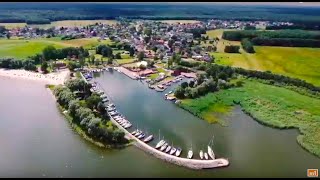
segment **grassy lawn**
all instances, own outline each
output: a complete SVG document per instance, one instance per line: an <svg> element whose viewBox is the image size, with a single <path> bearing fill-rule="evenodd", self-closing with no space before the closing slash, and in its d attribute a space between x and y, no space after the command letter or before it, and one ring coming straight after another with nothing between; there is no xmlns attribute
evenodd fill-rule
<svg viewBox="0 0 320 180"><path fill-rule="evenodd" d="M31 39L21 39L15 38L9 39L1 38L0 41L0 57L26 58L27 57L34 54L39 53L46 47L50 45L52 45L57 48L70 47L78 47L82 46L86 48L100 44L108 44L112 42L110 40L106 40L99 42L98 43L97 38L85 38L81 39L65 40L62 41L60 38L56 37L55 38L51 38Z"/></svg>
<svg viewBox="0 0 320 180"><path fill-rule="evenodd" d="M121 66L121 64L132 63L136 60L134 59L117 59L117 61Z"/></svg>
<svg viewBox="0 0 320 180"><path fill-rule="evenodd" d="M159 75L160 74L156 73L155 74L151 74L151 75L147 77L152 80L156 79Z"/></svg>
<svg viewBox="0 0 320 180"><path fill-rule="evenodd" d="M299 144L314 154L320 157L320 100L306 96L284 88L268 85L260 83L255 80L244 80L245 83L243 87L239 88L234 88L227 90L222 90L216 93L212 93L200 98L192 100L183 100L181 106L187 110L211 122L217 122L215 116L216 112L227 112L230 107L234 105L233 101L240 102L242 109L249 114L255 119L260 122L267 125L278 128L298 128L302 134L297 137Z"/></svg>
<svg viewBox="0 0 320 180"><path fill-rule="evenodd" d="M1 58L6 57L21 58L25 58L34 54L39 53L48 45L52 45L57 48L61 48L64 47L63 45L56 43L48 41L40 40L21 40L9 39L11 40L4 39L0 39L0 56Z"/></svg>
<svg viewBox="0 0 320 180"><path fill-rule="evenodd" d="M166 71L162 68L157 68L157 71L160 73L166 73Z"/></svg>

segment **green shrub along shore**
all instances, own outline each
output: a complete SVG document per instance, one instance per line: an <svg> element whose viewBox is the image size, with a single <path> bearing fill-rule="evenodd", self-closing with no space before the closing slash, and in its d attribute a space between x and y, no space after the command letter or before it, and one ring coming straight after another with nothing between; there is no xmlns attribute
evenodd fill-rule
<svg viewBox="0 0 320 180"><path fill-rule="evenodd" d="M124 132L119 129L111 122L109 117L105 110L105 106L102 102L100 96L96 94L89 91L91 85L86 83L81 79L74 79L66 82L65 86L60 85L56 86L48 85L47 87L51 89L56 98L58 105L59 109L71 125L73 129L85 139L100 147L111 148L122 148L126 146L130 143L124 136L125 136Z"/></svg>
<svg viewBox="0 0 320 180"><path fill-rule="evenodd" d="M308 151L317 156L320 157L320 99L307 96L284 87L275 86L260 82L255 79L243 79L243 83L242 87L236 87L227 89L223 89L217 92L207 94L207 95L194 99L186 99L182 100L179 106L195 115L212 123L219 121L214 117L217 112L222 112L227 113L234 105L240 105L244 112L260 123L271 127L283 129L298 128L301 134L297 138L297 142Z"/></svg>

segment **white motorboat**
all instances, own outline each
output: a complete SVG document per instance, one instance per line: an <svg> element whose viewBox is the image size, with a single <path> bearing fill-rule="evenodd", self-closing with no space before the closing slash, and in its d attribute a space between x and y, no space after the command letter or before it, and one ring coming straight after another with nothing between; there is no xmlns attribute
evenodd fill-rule
<svg viewBox="0 0 320 180"><path fill-rule="evenodd" d="M205 151L204 156L207 161L208 159L208 155Z"/></svg>
<svg viewBox="0 0 320 180"><path fill-rule="evenodd" d="M203 158L203 151L201 149L199 155L202 160Z"/></svg>
<svg viewBox="0 0 320 180"><path fill-rule="evenodd" d="M167 148L168 144L169 143L163 143L165 144L161 146L160 150L163 151Z"/></svg>
<svg viewBox="0 0 320 180"><path fill-rule="evenodd" d="M125 128L126 128L126 129L131 127L133 125L131 123L127 123L127 125L123 127Z"/></svg>
<svg viewBox="0 0 320 180"><path fill-rule="evenodd" d="M143 141L146 143L152 140L153 139L153 135L148 135L150 136L146 137Z"/></svg>
<svg viewBox="0 0 320 180"><path fill-rule="evenodd" d="M133 135L139 130L136 129L136 130L130 133Z"/></svg>
<svg viewBox="0 0 320 180"><path fill-rule="evenodd" d="M160 141L159 141L155 147L157 149L161 147L161 146L165 144L165 142L166 141L162 140Z"/></svg>
<svg viewBox="0 0 320 180"><path fill-rule="evenodd" d="M142 135L142 131L138 130L140 131L136 133L135 136L138 137L141 133Z"/></svg>
<svg viewBox="0 0 320 180"><path fill-rule="evenodd" d="M172 147L169 154L172 155L176 152L177 149L174 147Z"/></svg>
<svg viewBox="0 0 320 180"><path fill-rule="evenodd" d="M188 152L187 158L190 159L193 157L193 151L190 149Z"/></svg>
<svg viewBox="0 0 320 180"><path fill-rule="evenodd" d="M179 147L178 147L175 153L175 156L179 157L182 151L183 150Z"/></svg>
<svg viewBox="0 0 320 180"><path fill-rule="evenodd" d="M167 153L171 150L171 146L170 145L168 146L167 147L165 151Z"/></svg>
<svg viewBox="0 0 320 180"><path fill-rule="evenodd" d="M136 138L140 139L145 137L145 134L143 133L141 134Z"/></svg>
<svg viewBox="0 0 320 180"><path fill-rule="evenodd" d="M174 91L170 91L168 93L170 94Z"/></svg>

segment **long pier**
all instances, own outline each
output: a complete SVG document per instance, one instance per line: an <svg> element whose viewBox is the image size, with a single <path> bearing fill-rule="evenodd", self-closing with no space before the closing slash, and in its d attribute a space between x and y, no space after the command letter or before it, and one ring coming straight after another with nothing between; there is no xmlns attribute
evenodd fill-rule
<svg viewBox="0 0 320 180"><path fill-rule="evenodd" d="M120 125L111 117L111 120L117 127L125 132L127 138L131 140L135 140L134 145L144 151L154 156L167 162L169 162L177 165L182 166L193 169L209 169L213 168L224 167L229 165L229 161L227 159L223 158L222 158L211 160L190 159L179 157L165 153L156 149L153 147L145 143L133 135Z"/></svg>
<svg viewBox="0 0 320 180"><path fill-rule="evenodd" d="M192 169L210 169L215 168L224 167L229 165L229 161L225 158L221 158L210 160L191 159L179 157L172 155L168 154L157 149L142 141L136 137L132 135L129 131L121 126L118 122L114 120L112 116L109 114L111 122L114 124L125 133L125 137L130 140L134 140L134 145L140 149L154 156L167 162ZM110 97L107 98L110 99Z"/></svg>

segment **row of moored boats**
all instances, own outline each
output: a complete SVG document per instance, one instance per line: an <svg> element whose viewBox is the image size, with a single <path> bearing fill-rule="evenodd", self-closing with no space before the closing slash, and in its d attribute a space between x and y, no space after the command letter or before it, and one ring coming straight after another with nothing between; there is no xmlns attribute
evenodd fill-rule
<svg viewBox="0 0 320 180"><path fill-rule="evenodd" d="M171 147L165 140L161 140L156 144L155 148L159 150L169 154L172 155L179 157L182 151L183 150L179 147L177 147L177 148L172 145Z"/></svg>
<svg viewBox="0 0 320 180"><path fill-rule="evenodd" d="M148 135L142 131L138 129L134 130L136 131L131 132L131 134L144 142L147 143L153 140L153 136L152 134Z"/></svg>

